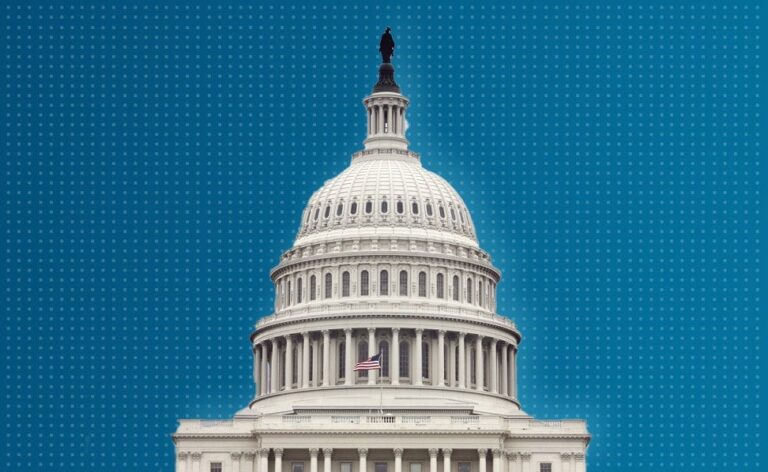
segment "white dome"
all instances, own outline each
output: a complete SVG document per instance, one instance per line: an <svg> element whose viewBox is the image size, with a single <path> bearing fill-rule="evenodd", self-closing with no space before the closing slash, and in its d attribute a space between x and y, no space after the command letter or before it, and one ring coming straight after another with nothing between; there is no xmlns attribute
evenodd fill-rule
<svg viewBox="0 0 768 472"><path fill-rule="evenodd" d="M478 244L471 218L464 202L455 190L441 177L423 168L416 153L391 149L385 150L373 149L355 154L349 167L336 177L328 181L312 195L304 212L302 222L294 246L345 239L364 238L386 238L423 239L444 243L454 243L476 248Z"/></svg>

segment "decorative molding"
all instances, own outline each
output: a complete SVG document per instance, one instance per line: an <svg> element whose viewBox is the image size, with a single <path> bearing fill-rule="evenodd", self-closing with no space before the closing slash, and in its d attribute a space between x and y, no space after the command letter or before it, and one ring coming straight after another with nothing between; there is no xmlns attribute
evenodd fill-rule
<svg viewBox="0 0 768 472"><path fill-rule="evenodd" d="M580 452L577 452L572 454L575 459L578 460L582 460L585 458L585 454Z"/></svg>
<svg viewBox="0 0 768 472"><path fill-rule="evenodd" d="M479 448L478 450L477 448L478 456L482 459L487 457L487 455L488 449L484 448Z"/></svg>
<svg viewBox="0 0 768 472"><path fill-rule="evenodd" d="M284 451L283 448L273 448L273 452L276 458L277 457L282 457Z"/></svg>
<svg viewBox="0 0 768 472"><path fill-rule="evenodd" d="M521 460L525 461L530 460L531 456L531 453L529 452L520 452L520 454Z"/></svg>
<svg viewBox="0 0 768 472"><path fill-rule="evenodd" d="M232 460L239 460L243 453L238 451L235 451L230 453L230 456Z"/></svg>
<svg viewBox="0 0 768 472"><path fill-rule="evenodd" d="M319 448L310 448L309 451L311 456L317 456L319 452Z"/></svg>
<svg viewBox="0 0 768 472"><path fill-rule="evenodd" d="M244 451L243 454L246 460L253 460L257 455L257 450L251 450L249 451Z"/></svg>
<svg viewBox="0 0 768 472"><path fill-rule="evenodd" d="M333 452L333 448L324 448L322 449L324 457L329 457L331 456Z"/></svg>
<svg viewBox="0 0 768 472"><path fill-rule="evenodd" d="M499 448L494 448L492 451L493 456L496 457L500 457L502 453L502 450Z"/></svg>
<svg viewBox="0 0 768 472"><path fill-rule="evenodd" d="M394 447L393 452L396 458L401 458L403 453L403 449L401 448L395 448Z"/></svg>
<svg viewBox="0 0 768 472"><path fill-rule="evenodd" d="M444 457L450 457L450 456L452 453L452 449L450 448L442 448L442 452Z"/></svg>
<svg viewBox="0 0 768 472"><path fill-rule="evenodd" d="M428 451L431 458L433 457L437 457L439 450L436 448L430 448Z"/></svg>
<svg viewBox="0 0 768 472"><path fill-rule="evenodd" d="M574 454L573 453L567 452L561 452L560 455L562 460L569 460L570 456Z"/></svg>
<svg viewBox="0 0 768 472"><path fill-rule="evenodd" d="M177 456L178 460L185 460L187 456L189 456L190 453L186 451L179 451L181 452L177 452Z"/></svg>
<svg viewBox="0 0 768 472"><path fill-rule="evenodd" d="M199 461L202 457L202 453L200 452L192 452L191 455L192 460L195 461Z"/></svg>
<svg viewBox="0 0 768 472"><path fill-rule="evenodd" d="M519 453L514 451L507 451L506 454L509 460L516 461L517 461L519 457Z"/></svg>
<svg viewBox="0 0 768 472"><path fill-rule="evenodd" d="M368 453L368 449L366 448L358 448L358 452L359 456L366 457Z"/></svg>

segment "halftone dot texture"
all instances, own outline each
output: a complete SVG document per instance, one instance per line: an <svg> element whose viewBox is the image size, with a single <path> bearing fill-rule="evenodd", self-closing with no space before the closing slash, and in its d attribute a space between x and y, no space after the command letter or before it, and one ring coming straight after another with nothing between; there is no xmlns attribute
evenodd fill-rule
<svg viewBox="0 0 768 472"><path fill-rule="evenodd" d="M760 184L762 9L758 2L631 5L506 4L478 6L420 5L396 1L380 5L166 5L4 5L0 7L0 130L2 134L2 404L1 470L172 470L176 418L228 418L253 396L248 336L255 320L271 311L273 291L267 273L292 242L305 203L314 190L345 167L365 135L363 99L376 80L378 34L391 25L398 45L394 59L397 80L411 101L409 139L427 167L448 179L469 204L482 244L503 272L498 309L515 320L524 334L519 367L520 397L527 412L542 418L585 418L594 437L588 455L588 470L765 471L761 377L764 337L760 316Z"/></svg>

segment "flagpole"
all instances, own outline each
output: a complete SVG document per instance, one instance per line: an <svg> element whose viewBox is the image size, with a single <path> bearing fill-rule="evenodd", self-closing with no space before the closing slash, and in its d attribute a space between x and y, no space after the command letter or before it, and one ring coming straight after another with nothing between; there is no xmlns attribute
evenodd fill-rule
<svg viewBox="0 0 768 472"><path fill-rule="evenodd" d="M379 367L377 377L377 382L379 383L380 389L380 414L383 415L383 383L380 382L381 372L382 374L381 367L381 358L379 358ZM380 357L381 353L380 351L379 355Z"/></svg>

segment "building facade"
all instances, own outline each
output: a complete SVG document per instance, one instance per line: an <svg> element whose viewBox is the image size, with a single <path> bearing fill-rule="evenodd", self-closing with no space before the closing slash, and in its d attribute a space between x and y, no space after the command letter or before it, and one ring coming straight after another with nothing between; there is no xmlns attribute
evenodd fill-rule
<svg viewBox="0 0 768 472"><path fill-rule="evenodd" d="M501 274L479 245L470 214L460 196L445 180L423 168L418 154L408 149L406 112L409 102L395 81L392 64L382 63L373 93L364 99L368 128L363 150L353 154L349 167L314 193L304 211L295 242L270 274L275 286L274 314L261 318L252 334L254 399L231 419L220 421L182 420L174 436L177 472L584 472L589 435L584 420L536 420L521 410L517 384L517 355L522 335L510 319L496 314L496 289ZM354 371L355 364L380 352L381 370Z"/></svg>

